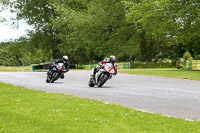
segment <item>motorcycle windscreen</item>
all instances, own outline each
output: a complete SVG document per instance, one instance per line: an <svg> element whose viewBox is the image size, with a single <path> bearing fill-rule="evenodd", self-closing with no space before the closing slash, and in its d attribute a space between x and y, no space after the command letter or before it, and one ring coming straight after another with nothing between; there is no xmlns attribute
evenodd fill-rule
<svg viewBox="0 0 200 133"><path fill-rule="evenodd" d="M114 72L114 71L113 67L111 63L106 63L106 65L104 67L105 70L109 73L113 74Z"/></svg>
<svg viewBox="0 0 200 133"><path fill-rule="evenodd" d="M63 70L64 66L64 64L62 63L58 63L58 68L61 70Z"/></svg>

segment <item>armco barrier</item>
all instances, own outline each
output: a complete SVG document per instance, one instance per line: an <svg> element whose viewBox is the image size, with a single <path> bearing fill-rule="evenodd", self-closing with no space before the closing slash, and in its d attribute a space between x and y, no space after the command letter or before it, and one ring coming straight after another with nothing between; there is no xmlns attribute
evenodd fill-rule
<svg viewBox="0 0 200 133"><path fill-rule="evenodd" d="M49 66L53 64L43 64L43 69L49 69Z"/></svg>
<svg viewBox="0 0 200 133"><path fill-rule="evenodd" d="M123 62L123 69L130 69L130 62Z"/></svg>
<svg viewBox="0 0 200 133"><path fill-rule="evenodd" d="M186 61L187 69L190 70L200 70L200 60L188 60L190 61Z"/></svg>
<svg viewBox="0 0 200 133"><path fill-rule="evenodd" d="M124 62L120 63L117 63L117 68L120 69L130 69L130 62Z"/></svg>
<svg viewBox="0 0 200 133"><path fill-rule="evenodd" d="M96 64L91 64L90 67L90 69L94 68L98 65Z"/></svg>
<svg viewBox="0 0 200 133"><path fill-rule="evenodd" d="M200 60L192 60L192 70L200 70Z"/></svg>
<svg viewBox="0 0 200 133"><path fill-rule="evenodd" d="M90 70L90 65L85 65L85 70Z"/></svg>
<svg viewBox="0 0 200 133"><path fill-rule="evenodd" d="M82 69L86 70L90 70L95 67L96 67L96 64L93 64L89 65L82 65Z"/></svg>
<svg viewBox="0 0 200 133"><path fill-rule="evenodd" d="M188 60L186 61L187 67L188 70L192 70L192 61L189 60L188 62Z"/></svg>
<svg viewBox="0 0 200 133"><path fill-rule="evenodd" d="M49 68L49 66L53 65L51 64L40 64L38 65L32 65L32 71L41 71L42 69L42 71L50 69ZM68 67L71 69L76 69L76 65L72 64Z"/></svg>
<svg viewBox="0 0 200 133"><path fill-rule="evenodd" d="M98 64L83 65L78 65L70 64L70 69L80 69L91 70L91 69L96 67L97 65ZM37 65L32 65L32 71L33 71L48 70L50 65L53 65L51 64L39 64ZM120 62L122 63L117 63L117 68L120 69L130 69L130 62Z"/></svg>
<svg viewBox="0 0 200 133"><path fill-rule="evenodd" d="M32 71L40 70L44 69L43 65L32 65Z"/></svg>
<svg viewBox="0 0 200 133"><path fill-rule="evenodd" d="M36 65L32 65L32 71L35 71L36 69Z"/></svg>
<svg viewBox="0 0 200 133"><path fill-rule="evenodd" d="M130 62L120 62L122 63L117 63L117 68L120 69L130 69ZM91 69L96 67L98 65L96 64L91 64L89 65L82 65L82 69L88 70L92 70Z"/></svg>

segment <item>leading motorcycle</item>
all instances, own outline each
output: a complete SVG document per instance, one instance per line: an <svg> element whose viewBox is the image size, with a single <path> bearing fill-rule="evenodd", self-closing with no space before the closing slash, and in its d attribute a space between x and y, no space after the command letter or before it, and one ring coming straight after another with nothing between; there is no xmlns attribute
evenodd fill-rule
<svg viewBox="0 0 200 133"><path fill-rule="evenodd" d="M90 79L88 83L88 84L90 87L94 87L96 84L98 87L102 87L105 82L106 84L106 81L112 78L112 74L113 76L116 72L116 71L111 63L106 63L102 68L97 71L95 75L93 75L94 71L94 67L92 70Z"/></svg>
<svg viewBox="0 0 200 133"><path fill-rule="evenodd" d="M65 75L63 74L67 71L64 71L64 63L59 63L52 68L52 69L47 72L47 77L46 82L49 83L55 83L53 82L57 80L63 75Z"/></svg>

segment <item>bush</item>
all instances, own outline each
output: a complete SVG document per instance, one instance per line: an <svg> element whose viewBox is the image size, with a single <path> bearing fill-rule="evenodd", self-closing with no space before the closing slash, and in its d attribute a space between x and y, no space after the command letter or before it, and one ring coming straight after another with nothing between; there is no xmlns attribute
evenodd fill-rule
<svg viewBox="0 0 200 133"><path fill-rule="evenodd" d="M196 60L200 60L200 54L196 55L194 59Z"/></svg>
<svg viewBox="0 0 200 133"><path fill-rule="evenodd" d="M186 69L187 68L186 64L186 60L192 60L193 58L188 50L184 53L183 57L179 59L179 64L180 62L179 67L180 68Z"/></svg>
<svg viewBox="0 0 200 133"><path fill-rule="evenodd" d="M183 58L186 60L192 60L193 58L188 50L184 53Z"/></svg>

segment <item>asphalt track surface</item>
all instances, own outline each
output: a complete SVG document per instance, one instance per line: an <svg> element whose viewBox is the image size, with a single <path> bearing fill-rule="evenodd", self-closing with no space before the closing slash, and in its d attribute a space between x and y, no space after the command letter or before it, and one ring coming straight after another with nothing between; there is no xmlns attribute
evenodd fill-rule
<svg viewBox="0 0 200 133"><path fill-rule="evenodd" d="M65 79L60 79L52 83L46 83L46 72L0 72L0 81L3 82L21 86L31 89L42 90L49 92L61 93L78 96L78 97L94 99L106 102L107 103L114 103L140 110L151 112L174 117L178 117L191 120L200 120L200 81L196 81L163 77L149 76L138 75L124 74L118 74L111 79L106 82L101 88L95 87L89 87L88 82L90 75L90 71L70 71L65 74Z"/></svg>

